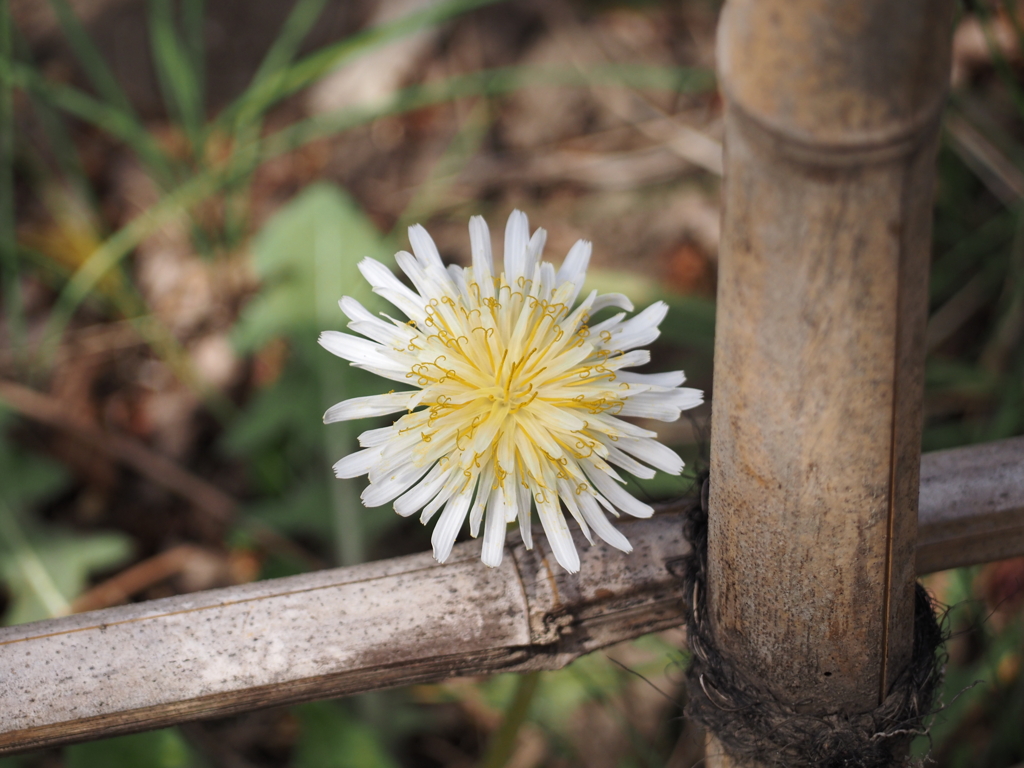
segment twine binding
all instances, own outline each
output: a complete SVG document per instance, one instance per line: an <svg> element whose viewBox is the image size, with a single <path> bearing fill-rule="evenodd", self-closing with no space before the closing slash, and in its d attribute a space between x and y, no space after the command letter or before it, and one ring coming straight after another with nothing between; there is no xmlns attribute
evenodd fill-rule
<svg viewBox="0 0 1024 768"><path fill-rule="evenodd" d="M687 512L683 530L692 550L683 560L681 571L686 606L688 641L693 658L686 672L688 695L686 715L702 724L733 758L773 768L886 768L895 764L898 753L914 735L928 734L923 721L932 713L935 694L942 677L942 662L937 652L945 639L930 596L919 583L916 588L914 642L911 662L896 681L882 704L872 712L855 715L836 713L818 716L798 712L743 674L717 647L709 621L707 601L707 508L708 484L705 478L699 500Z"/></svg>

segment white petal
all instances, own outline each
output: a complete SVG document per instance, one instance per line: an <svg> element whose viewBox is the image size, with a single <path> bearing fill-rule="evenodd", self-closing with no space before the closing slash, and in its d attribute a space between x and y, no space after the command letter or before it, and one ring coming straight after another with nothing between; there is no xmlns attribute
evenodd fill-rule
<svg viewBox="0 0 1024 768"><path fill-rule="evenodd" d="M417 377L404 369L388 368L382 368L371 365L352 363L353 367L359 368L370 372L379 377L405 384L416 383Z"/></svg>
<svg viewBox="0 0 1024 768"><path fill-rule="evenodd" d="M585 240L578 240L571 248L557 274L557 283L560 285L568 281L582 287L591 256L592 250L592 243Z"/></svg>
<svg viewBox="0 0 1024 768"><path fill-rule="evenodd" d="M519 278L525 277L526 255L526 250L529 239L528 220L525 214L518 210L513 210L506 224L504 246L504 270L508 284L516 289Z"/></svg>
<svg viewBox="0 0 1024 768"><path fill-rule="evenodd" d="M423 226L417 224L409 227L408 232L410 243L417 258L425 268L433 268L444 270L444 266L435 243L427 231Z"/></svg>
<svg viewBox="0 0 1024 768"><path fill-rule="evenodd" d="M635 517L646 518L653 515L653 508L635 498L606 474L590 465L584 462L583 468L588 477L598 491L608 498L613 505Z"/></svg>
<svg viewBox="0 0 1024 768"><path fill-rule="evenodd" d="M557 287L556 274L552 264L545 262L539 265L539 269L534 269L535 283L538 276L540 280L531 292L536 297L543 299L550 295L553 295ZM575 292L569 292L565 295L572 297L562 303L571 304L575 297Z"/></svg>
<svg viewBox="0 0 1024 768"><path fill-rule="evenodd" d="M528 488L520 484L516 486L518 506L518 518L521 537L527 550L532 550L533 546L532 533L532 524L531 499Z"/></svg>
<svg viewBox="0 0 1024 768"><path fill-rule="evenodd" d="M578 573L580 565L579 556L570 532L563 515L555 506L549 503L538 503L537 507L541 523L546 535L548 543L557 562L569 573Z"/></svg>
<svg viewBox="0 0 1024 768"><path fill-rule="evenodd" d="M578 498L579 506L586 520L601 539L617 549L627 553L632 551L632 547L627 538L609 521L593 496L585 492L580 494Z"/></svg>
<svg viewBox="0 0 1024 768"><path fill-rule="evenodd" d="M389 414L408 409L413 396L417 395L420 391L409 391L354 398L340 402L327 410L323 418L325 424Z"/></svg>
<svg viewBox="0 0 1024 768"><path fill-rule="evenodd" d="M388 426L380 428L366 431L360 434L358 438L359 445L364 448L375 447L385 444L396 436L397 430L392 426Z"/></svg>
<svg viewBox="0 0 1024 768"><path fill-rule="evenodd" d="M527 248L526 270L528 275L533 270L533 266L539 263L543 263L540 260L547 238L547 232L542 228L538 228L534 233L530 239Z"/></svg>
<svg viewBox="0 0 1024 768"><path fill-rule="evenodd" d="M657 339L660 334L659 326L668 311L668 305L664 302L658 301L648 307L637 315L624 322L616 329L612 331L612 339L602 344L604 348L624 351L647 345Z"/></svg>
<svg viewBox="0 0 1024 768"><path fill-rule="evenodd" d="M674 388L676 389L642 392L628 397L618 415L657 419L668 422L678 420L681 411L696 407L703 403L703 391L690 388Z"/></svg>
<svg viewBox="0 0 1024 768"><path fill-rule="evenodd" d="M589 430L613 436L620 439L624 437L641 438L657 438L657 433L605 414L588 415Z"/></svg>
<svg viewBox="0 0 1024 768"><path fill-rule="evenodd" d="M438 509L450 499L456 496L463 495L469 496L469 490L463 494L459 492L459 487L462 483L461 475L457 475L453 474L440 490L438 494L423 507L420 518L420 522L425 525L429 522Z"/></svg>
<svg viewBox="0 0 1024 768"><path fill-rule="evenodd" d="M470 219L469 228L471 244L473 281L477 284L481 298L489 298L494 296L494 286L492 278L495 274L489 229L483 217L475 216Z"/></svg>
<svg viewBox="0 0 1024 768"><path fill-rule="evenodd" d="M613 355L608 357L605 362L605 367L611 370L617 370L622 368L639 366L644 365L650 362L651 356L649 350L633 350L620 355Z"/></svg>
<svg viewBox="0 0 1024 768"><path fill-rule="evenodd" d="M654 439L643 437L620 437L616 444L619 449L664 472L674 475L679 475L684 467L684 462L674 451Z"/></svg>
<svg viewBox="0 0 1024 768"><path fill-rule="evenodd" d="M405 251L400 251L395 254L396 262L404 274L409 278L419 295L426 297L434 296L441 292L440 287L427 274L425 267L415 256Z"/></svg>
<svg viewBox="0 0 1024 768"><path fill-rule="evenodd" d="M608 455L607 460L611 463L621 467L635 476L644 479L652 479L656 474L654 470L640 463L635 459L619 449L615 443L610 441L604 444L608 451Z"/></svg>
<svg viewBox="0 0 1024 768"><path fill-rule="evenodd" d="M366 507L377 507L392 501L408 491L427 471L427 467L418 467L410 464L382 479L372 483L365 488L360 497Z"/></svg>
<svg viewBox="0 0 1024 768"><path fill-rule="evenodd" d="M646 392L631 396L625 400L623 407L618 411L616 415L655 419L668 422L676 421L681 415L680 408L674 405L664 392Z"/></svg>
<svg viewBox="0 0 1024 768"><path fill-rule="evenodd" d="M399 497L395 501L394 506L395 512L404 517L410 516L421 509L430 499L434 498L454 469L450 467L446 470L442 469L440 464L435 464L420 483Z"/></svg>
<svg viewBox="0 0 1024 768"><path fill-rule="evenodd" d="M371 287L385 289L401 294L409 300L418 304L422 301L422 297L416 295L407 287L382 263L374 259L367 257L359 261L358 268Z"/></svg>
<svg viewBox="0 0 1024 768"><path fill-rule="evenodd" d="M347 325L350 329L380 343L395 348L406 350L411 342L419 335L417 331L408 326L398 327L391 323L374 316L356 300L347 296L338 301L342 310L352 321Z"/></svg>
<svg viewBox="0 0 1024 768"><path fill-rule="evenodd" d="M333 466L335 476L343 479L359 477L368 473L371 466L381 457L378 449L371 448L350 454L337 462Z"/></svg>
<svg viewBox="0 0 1024 768"><path fill-rule="evenodd" d="M495 488L487 505L483 544L481 554L481 559L484 564L490 567L496 567L500 565L503 557L504 545L506 533L506 498L503 489Z"/></svg>
<svg viewBox="0 0 1024 768"><path fill-rule="evenodd" d="M440 563L444 563L450 555L458 533L464 523L470 502L470 497L468 493L462 493L454 496L449 500L434 529L431 538L434 557Z"/></svg>
<svg viewBox="0 0 1024 768"><path fill-rule="evenodd" d="M589 543L593 546L594 542L589 527L576 502L577 497L572 486L565 480L559 479L557 484L559 496L561 500L581 529L582 532Z"/></svg>
<svg viewBox="0 0 1024 768"><path fill-rule="evenodd" d="M503 500L504 518L506 523L514 522L517 519L519 511L519 494L510 488L507 490L503 489Z"/></svg>
<svg viewBox="0 0 1024 768"><path fill-rule="evenodd" d="M356 364L394 371L409 371L408 361L400 361L395 359L396 352L390 348L369 340L336 331L323 331L320 335L318 341L324 348L337 356Z"/></svg>
<svg viewBox="0 0 1024 768"><path fill-rule="evenodd" d="M674 404L682 410L687 410L701 405L704 401L703 391L697 389L680 387L665 394L671 394L674 399Z"/></svg>
<svg viewBox="0 0 1024 768"><path fill-rule="evenodd" d="M607 330L611 331L615 329L620 323L625 314L620 312L605 320L600 323L590 326L590 330L591 334L594 338L598 338L603 331Z"/></svg>
<svg viewBox="0 0 1024 768"><path fill-rule="evenodd" d="M624 382L648 385L666 388L673 388L678 387L685 382L685 375L683 371L648 374L637 373L632 371L621 371L617 373L617 379Z"/></svg>
<svg viewBox="0 0 1024 768"><path fill-rule="evenodd" d="M473 538L477 538L484 510L489 499L494 478L494 470L493 463L488 462L481 472L477 482L476 495L470 514L470 531Z"/></svg>
<svg viewBox="0 0 1024 768"><path fill-rule="evenodd" d="M460 265L453 264L448 266L446 270L457 289L464 303L468 304L470 300L470 296L465 271Z"/></svg>
<svg viewBox="0 0 1024 768"><path fill-rule="evenodd" d="M483 216L473 216L470 220L469 227L474 274L481 280L485 271L489 276L494 274L494 268L489 228Z"/></svg>
<svg viewBox="0 0 1024 768"><path fill-rule="evenodd" d="M425 317L424 307L427 302L420 296L409 289L398 280L385 265L371 258L365 258L357 265L360 271L376 293L393 304L411 319L421 323Z"/></svg>
<svg viewBox="0 0 1024 768"><path fill-rule="evenodd" d="M591 314L595 314L600 310L609 307L615 307L630 312L634 311L634 306L626 295L619 293L601 294L595 299L591 308Z"/></svg>

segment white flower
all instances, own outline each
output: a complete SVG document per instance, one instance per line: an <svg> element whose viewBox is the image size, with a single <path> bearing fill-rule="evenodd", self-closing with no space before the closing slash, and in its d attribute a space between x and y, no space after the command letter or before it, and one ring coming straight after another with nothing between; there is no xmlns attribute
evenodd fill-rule
<svg viewBox="0 0 1024 768"><path fill-rule="evenodd" d="M547 235L541 228L530 237L526 214L514 210L505 229L504 272L495 272L487 225L480 216L470 219L472 267L444 266L431 236L418 224L408 230L414 255L400 251L395 258L416 290L404 286L385 265L367 257L358 267L375 292L398 308L409 320L376 317L350 296L339 301L356 336L330 330L320 334L321 345L356 366L416 389L342 401L325 412L324 423L407 412L390 426L364 432L358 440L363 449L344 458L333 467L338 478L370 477L361 500L371 508L394 500L394 511L405 517L421 510L424 525L441 510L432 538L435 559L445 562L468 515L474 538L484 520L483 563L493 567L501 563L507 523L517 520L525 546L532 547L531 509L534 505L557 561L569 572L579 571L579 560L561 506L568 510L592 544L591 530L615 548L630 552L630 543L609 521L604 511L649 517L653 509L624 491L616 466L642 478L654 477L655 469L678 475L684 466L678 454L656 441L656 434L616 417L631 416L671 421L702 402L702 391L682 387L684 372L641 374L624 370L650 361L649 351L637 349L655 340L668 306L659 301L627 321L621 312L591 327L588 319L601 308L634 309L623 294L589 295L574 308L590 258L591 243L578 240L559 269L539 259Z"/></svg>

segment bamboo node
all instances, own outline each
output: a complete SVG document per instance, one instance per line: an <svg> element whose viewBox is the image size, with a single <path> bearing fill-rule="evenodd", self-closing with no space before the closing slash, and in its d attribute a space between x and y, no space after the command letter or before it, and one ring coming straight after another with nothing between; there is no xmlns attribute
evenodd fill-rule
<svg viewBox="0 0 1024 768"><path fill-rule="evenodd" d="M944 656L939 652L945 638L931 597L920 583L916 588L913 656L909 664L895 682L881 705L871 712L850 715L845 713L808 714L783 702L746 675L718 648L711 630L707 601L707 482L705 478L701 496L685 513L684 534L693 549L673 570L683 582L688 641L692 658L686 673L688 699L685 715L699 722L716 737L733 760L772 768L885 768L897 764L899 751L911 737L929 733L925 719L934 712L935 695L943 676Z"/></svg>

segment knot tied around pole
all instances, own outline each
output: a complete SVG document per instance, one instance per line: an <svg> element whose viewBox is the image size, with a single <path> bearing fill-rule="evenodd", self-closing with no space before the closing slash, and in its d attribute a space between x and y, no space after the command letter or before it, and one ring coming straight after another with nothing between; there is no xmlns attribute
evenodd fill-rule
<svg viewBox="0 0 1024 768"><path fill-rule="evenodd" d="M707 584L708 483L705 478L700 497L687 512L683 530L692 550L680 563L687 622L687 636L692 657L686 673L688 701L685 713L714 735L733 759L775 768L885 768L894 765L900 750L914 736L928 734L923 720L932 713L935 694L942 679L943 664L938 652L945 639L930 596L921 584L916 585L913 651L910 663L892 685L883 702L873 711L856 714L841 713L807 714L782 701L744 673L717 645L709 619Z"/></svg>

